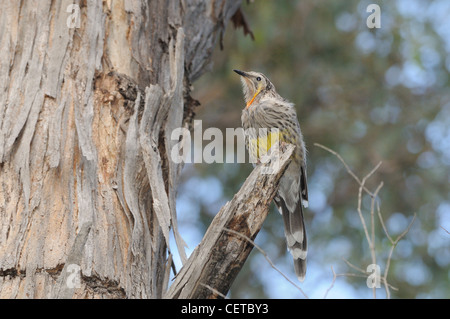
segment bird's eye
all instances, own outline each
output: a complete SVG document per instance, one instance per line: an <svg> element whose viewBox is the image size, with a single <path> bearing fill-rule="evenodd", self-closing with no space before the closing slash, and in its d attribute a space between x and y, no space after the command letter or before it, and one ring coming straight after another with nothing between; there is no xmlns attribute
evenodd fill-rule
<svg viewBox="0 0 450 319"><path fill-rule="evenodd" d="M257 77L256 79L257 81L261 81L261 77Z"/></svg>

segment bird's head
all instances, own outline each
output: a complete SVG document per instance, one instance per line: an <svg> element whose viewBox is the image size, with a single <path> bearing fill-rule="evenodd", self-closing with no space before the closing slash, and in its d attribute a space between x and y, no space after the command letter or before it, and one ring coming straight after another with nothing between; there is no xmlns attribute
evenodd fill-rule
<svg viewBox="0 0 450 319"><path fill-rule="evenodd" d="M246 72L238 70L233 71L241 76L241 80L243 88L244 95L246 103L246 109L256 100L260 99L261 96L270 92L275 92L275 88L268 78L263 74L258 72L250 71Z"/></svg>

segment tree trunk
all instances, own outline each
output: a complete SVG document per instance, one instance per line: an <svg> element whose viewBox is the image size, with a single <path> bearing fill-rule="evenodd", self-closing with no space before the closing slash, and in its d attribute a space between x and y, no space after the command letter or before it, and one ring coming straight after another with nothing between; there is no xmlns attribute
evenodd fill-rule
<svg viewBox="0 0 450 319"><path fill-rule="evenodd" d="M175 127L190 127L196 102L190 96L190 84L201 75L210 60L214 44L240 5L240 0L207 1L201 0L102 1L98 0L76 1L70 0L52 1L2 1L0 5L0 185L0 298L161 298L167 289L172 259L169 244L169 230L173 230L182 259L186 261L182 239L177 234L175 198L181 165L170 161L171 133Z"/></svg>

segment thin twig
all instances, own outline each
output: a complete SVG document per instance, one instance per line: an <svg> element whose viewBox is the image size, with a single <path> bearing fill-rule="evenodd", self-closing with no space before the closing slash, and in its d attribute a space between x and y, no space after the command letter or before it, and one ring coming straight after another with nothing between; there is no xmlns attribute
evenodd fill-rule
<svg viewBox="0 0 450 319"><path fill-rule="evenodd" d="M389 283L387 282L386 278L382 277L380 278L383 283L388 287L393 290L398 291L399 289L397 287L393 286ZM391 299L389 298L391 297L387 298L387 299Z"/></svg>
<svg viewBox="0 0 450 319"><path fill-rule="evenodd" d="M414 222L416 217L416 213L414 213L413 217L410 223L406 229L392 242L392 244L387 260L385 270L383 277L385 284L386 296L389 300L390 296L390 293L388 287L387 278L390 266L390 264L393 252L398 242L408 233Z"/></svg>
<svg viewBox="0 0 450 319"><path fill-rule="evenodd" d="M333 287L335 283L337 276L333 268L333 266L331 266L331 269L333 276L332 282L330 286L326 291L324 295L323 299L326 299L329 292Z"/></svg>
<svg viewBox="0 0 450 319"><path fill-rule="evenodd" d="M339 274L336 274L337 277L354 277L365 278L369 277L367 275L352 273L343 273Z"/></svg>
<svg viewBox="0 0 450 319"><path fill-rule="evenodd" d="M386 294L386 298L389 299L390 299L390 293L387 280L387 275L389 270L391 258L392 258L393 250L395 249L395 245L392 245L390 249L386 264L385 270L383 278L384 279L384 283Z"/></svg>
<svg viewBox="0 0 450 319"><path fill-rule="evenodd" d="M260 247L251 239L247 236L243 234L233 230L226 228L224 228L224 230L231 233L239 236L243 238L253 245L256 249L260 251L261 253L265 258L271 267L277 271L280 274L289 282L301 292L307 299L309 298L303 290L295 283L291 280L282 272L276 267L268 256L266 252Z"/></svg>
<svg viewBox="0 0 450 319"><path fill-rule="evenodd" d="M383 185L383 182L381 182L378 186L374 192L374 195L371 200L371 208L370 212L371 218L371 227L372 243L376 242L375 241L375 217L374 219L375 211L375 206L376 198L380 190ZM373 263L375 264L376 263L375 261L377 260L373 259Z"/></svg>
<svg viewBox="0 0 450 319"><path fill-rule="evenodd" d="M201 285L212 291L214 293L218 295L224 299L228 299L227 296L226 296L220 292L216 289L206 284L202 283L199 284Z"/></svg>
<svg viewBox="0 0 450 319"><path fill-rule="evenodd" d="M383 185L383 182L381 182L374 192L372 197L371 198L370 219L371 217L371 243L370 248L372 260L372 264L377 264L376 254L375 247L375 216L374 218L375 212L375 204L376 198L380 190ZM374 300L376 297L376 288L375 286L371 289L373 289L373 294ZM379 165L372 170L371 175L378 168L381 163L380 161Z"/></svg>
<svg viewBox="0 0 450 319"><path fill-rule="evenodd" d="M325 146L318 143L314 143L314 145L326 150L336 156L342 163L345 167L348 173L357 181L359 185L361 185L361 181L360 180L353 172L343 159L340 154L339 154L333 150Z"/></svg>
<svg viewBox="0 0 450 319"><path fill-rule="evenodd" d="M439 227L441 228L448 234L450 234L450 233L447 229L442 226Z"/></svg>
<svg viewBox="0 0 450 319"><path fill-rule="evenodd" d="M380 206L378 202L377 203L377 211L379 218L381 224L386 236L387 236L388 240L390 241L393 246L394 242L394 241L390 236L388 232L382 217L381 214L380 210Z"/></svg>
<svg viewBox="0 0 450 319"><path fill-rule="evenodd" d="M354 269L361 273L366 274L366 273L367 272L362 269L349 262L349 261L343 258L342 259L349 267Z"/></svg>
<svg viewBox="0 0 450 319"><path fill-rule="evenodd" d="M416 217L416 213L414 213L413 217L410 223L406 229L405 230L405 231L400 234L394 242L394 246L395 245L408 233L414 222Z"/></svg>
<svg viewBox="0 0 450 319"><path fill-rule="evenodd" d="M372 246L372 244L364 218L362 214L361 206L362 200L362 190L363 190L366 179L366 177L364 177L360 185L358 192L358 201L357 210L360 220L362 224L366 239L369 245L369 248L373 247Z"/></svg>
<svg viewBox="0 0 450 319"><path fill-rule="evenodd" d="M384 183L382 183L379 185L374 193L368 190L365 186L366 181L372 176L381 165L383 163L380 161L361 181L353 172L347 164L340 154L318 143L313 144L317 146L326 150L334 155L342 162L346 169L349 174L357 181L359 185L358 196L358 203L357 210L365 235L366 239L368 243L371 254L372 263L376 265L375 240L374 205L377 194ZM361 209L362 199L362 192L363 190L369 194L372 198L371 211L371 237L370 235ZM376 291L374 287L373 293L376 298Z"/></svg>
<svg viewBox="0 0 450 319"><path fill-rule="evenodd" d="M372 263L376 265L375 236L375 208L381 224L381 225L386 236L392 245L389 252L383 277L380 278L384 284L386 292L386 298L390 299L390 289L397 290L399 289L388 283L387 278L389 271L391 259L395 248L397 244L409 231L416 217L414 213L413 219L405 230L394 240L392 238L389 234L380 211L380 204L377 198L379 192L383 186L383 182L380 183L374 192L369 191L365 186L366 181L373 175L380 166L381 162L378 163L363 179L359 179L346 163L340 154L327 147L317 143L313 144L329 152L337 157L342 163L349 174L355 179L359 186L357 211L361 221L364 230L365 236L370 248ZM370 220L370 237L368 230L361 208L362 200L362 193L363 189L371 197ZM354 274L350 273L344 274L336 274L332 267L333 277L333 282L326 292L325 297L334 285L337 277L345 276L350 277L367 277L366 272L344 259L343 259L347 264L350 267L363 274ZM376 299L376 289L374 286L373 291L373 295ZM450 232L441 226L446 232L450 234Z"/></svg>
<svg viewBox="0 0 450 319"><path fill-rule="evenodd" d="M358 177L350 168L346 162L344 160L340 154L333 150L325 146L318 143L314 143L314 145L319 147L329 152L334 155L339 159L346 169L349 174L353 177L358 184L358 185L363 186L363 190L368 194L373 197L372 191L371 193L366 187L362 185L362 182ZM373 171L375 171L381 164L381 162L379 162ZM374 174L373 173L372 171L369 175L370 175Z"/></svg>

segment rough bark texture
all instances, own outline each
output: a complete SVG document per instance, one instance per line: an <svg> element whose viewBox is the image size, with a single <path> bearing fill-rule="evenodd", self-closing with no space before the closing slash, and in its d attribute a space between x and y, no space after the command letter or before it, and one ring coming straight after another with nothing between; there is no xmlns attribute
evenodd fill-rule
<svg viewBox="0 0 450 319"><path fill-rule="evenodd" d="M201 242L196 248L177 276L164 298L219 298L226 295L231 285L245 262L253 247L252 243L247 239L254 240L260 229L269 211L269 207L278 189L279 181L290 161L290 157L294 149L294 145L288 145L284 153L273 153L271 162L267 166L261 165L257 166L231 201L227 203L215 217ZM270 174L263 173L268 167ZM242 234L239 237L236 233Z"/></svg>
<svg viewBox="0 0 450 319"><path fill-rule="evenodd" d="M175 193L181 166L168 160L171 146L170 133L174 127L189 127L195 104L189 94L191 82L200 76L209 62L215 43L240 5L240 0L205 1L201 0L102 1L98 0L27 1L2 1L0 5L0 165L0 298L159 298L166 291L171 258L168 245L169 228L176 232ZM81 266L79 288L68 289L66 281L71 274L67 272L71 263ZM75 11L67 10L73 2L80 7L80 27L68 27L68 19ZM182 239L176 236L178 248L184 253Z"/></svg>

